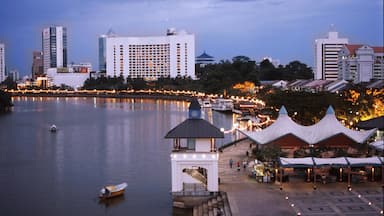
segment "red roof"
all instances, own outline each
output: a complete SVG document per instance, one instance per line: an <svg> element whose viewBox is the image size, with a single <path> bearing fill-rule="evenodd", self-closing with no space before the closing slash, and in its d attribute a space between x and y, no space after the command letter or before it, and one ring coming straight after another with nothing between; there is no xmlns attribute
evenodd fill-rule
<svg viewBox="0 0 384 216"><path fill-rule="evenodd" d="M349 50L350 54L355 54L355 51L359 48L363 46L364 45L358 44L348 44L346 45L345 45L348 50Z"/></svg>
<svg viewBox="0 0 384 216"><path fill-rule="evenodd" d="M384 47L372 47L374 51L374 53L384 53Z"/></svg>
<svg viewBox="0 0 384 216"><path fill-rule="evenodd" d="M351 54L355 54L356 50L364 45L361 44L349 44L345 45L347 49L348 49ZM374 51L374 53L384 53L384 47L380 47L368 46L371 47Z"/></svg>

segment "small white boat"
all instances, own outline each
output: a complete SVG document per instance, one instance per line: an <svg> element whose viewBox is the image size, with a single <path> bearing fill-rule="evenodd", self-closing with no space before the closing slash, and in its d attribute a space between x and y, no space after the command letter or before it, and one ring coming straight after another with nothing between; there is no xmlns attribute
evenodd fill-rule
<svg viewBox="0 0 384 216"><path fill-rule="evenodd" d="M217 100L216 98L212 104L212 108L213 110L225 112L232 111L233 107L233 101L231 99L227 99L219 98Z"/></svg>
<svg viewBox="0 0 384 216"><path fill-rule="evenodd" d="M205 100L203 101L202 102L202 106L201 104L202 108L211 108L212 106L209 100Z"/></svg>
<svg viewBox="0 0 384 216"><path fill-rule="evenodd" d="M107 199L122 195L124 194L125 190L126 186L127 188L127 183L123 182L123 183L116 185L110 185L103 187L100 191L99 198L102 199Z"/></svg>
<svg viewBox="0 0 384 216"><path fill-rule="evenodd" d="M57 129L56 125L53 124L50 128L51 133L52 132L56 132L57 130Z"/></svg>

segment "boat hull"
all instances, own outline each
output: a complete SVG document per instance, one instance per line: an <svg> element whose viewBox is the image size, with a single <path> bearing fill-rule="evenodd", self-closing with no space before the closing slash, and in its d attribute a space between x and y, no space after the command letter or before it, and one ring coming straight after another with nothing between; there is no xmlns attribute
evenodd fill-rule
<svg viewBox="0 0 384 216"><path fill-rule="evenodd" d="M107 199L112 198L123 195L125 191L126 186L127 188L127 183L124 182L124 183L117 185L111 185L107 186L100 190L99 198L102 199Z"/></svg>
<svg viewBox="0 0 384 216"><path fill-rule="evenodd" d="M109 193L111 194L106 195L100 194L99 197L101 199L108 199L116 197L123 195L124 195L125 189L122 190L114 192Z"/></svg>

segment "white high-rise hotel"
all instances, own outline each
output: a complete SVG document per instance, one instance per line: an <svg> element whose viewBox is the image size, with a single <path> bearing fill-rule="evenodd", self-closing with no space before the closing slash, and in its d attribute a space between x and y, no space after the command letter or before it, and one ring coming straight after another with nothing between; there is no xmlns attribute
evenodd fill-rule
<svg viewBox="0 0 384 216"><path fill-rule="evenodd" d="M5 45L2 43L0 43L0 82L4 81L5 79Z"/></svg>
<svg viewBox="0 0 384 216"><path fill-rule="evenodd" d="M338 54L342 47L346 44L348 44L348 38L338 38L338 32L330 31L328 34L328 38L315 39L315 72L314 70L315 79L334 80L338 80Z"/></svg>
<svg viewBox="0 0 384 216"><path fill-rule="evenodd" d="M61 26L51 26L53 27L44 28L42 34L42 43L43 57L43 61L44 73L47 73L48 68L56 68L67 67L67 35L66 28Z"/></svg>
<svg viewBox="0 0 384 216"><path fill-rule="evenodd" d="M99 58L105 54L105 65L107 76L120 76L134 78L142 78L152 80L164 77L190 77L195 80L195 43L193 34L189 34L183 31L177 32L173 29L168 29L166 36L136 37L122 37L114 35L110 36L103 35L101 39L105 41L105 45L99 48ZM102 64L104 62L98 62Z"/></svg>

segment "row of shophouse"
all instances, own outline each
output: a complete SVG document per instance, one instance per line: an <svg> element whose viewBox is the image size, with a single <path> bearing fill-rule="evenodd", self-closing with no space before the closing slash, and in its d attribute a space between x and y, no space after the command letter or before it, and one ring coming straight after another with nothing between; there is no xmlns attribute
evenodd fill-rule
<svg viewBox="0 0 384 216"><path fill-rule="evenodd" d="M262 81L261 84L263 86L271 86L285 90L298 91L302 91L315 93L324 91L334 93L348 89L351 84L352 83L345 80L305 80L300 79L292 81L279 80L273 81ZM379 89L384 88L384 80L372 80L368 82L359 83L363 86L367 88L372 88Z"/></svg>

